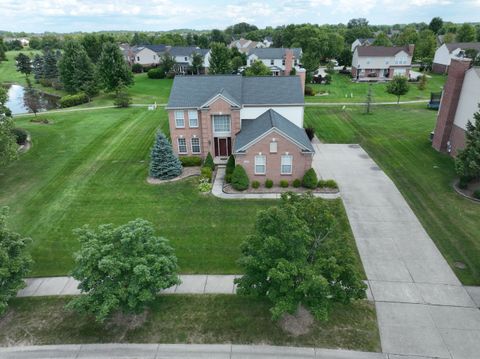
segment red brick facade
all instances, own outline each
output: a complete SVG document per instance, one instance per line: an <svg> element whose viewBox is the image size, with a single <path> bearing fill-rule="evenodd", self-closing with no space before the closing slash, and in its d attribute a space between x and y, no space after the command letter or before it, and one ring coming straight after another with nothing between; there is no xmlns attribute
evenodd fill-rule
<svg viewBox="0 0 480 359"><path fill-rule="evenodd" d="M470 67L470 60L452 59L447 80L443 92L435 130L433 140L433 147L439 151L446 152L450 149L448 145L450 141L452 155L455 154L457 150L453 145L452 139L453 125L462 87L465 77L465 73ZM455 145L460 142L458 139L459 131L455 131Z"/></svg>
<svg viewBox="0 0 480 359"><path fill-rule="evenodd" d="M438 74L446 74L448 71L448 66L446 65L441 64L437 63L433 63L432 66L432 72Z"/></svg>
<svg viewBox="0 0 480 359"><path fill-rule="evenodd" d="M236 163L242 165L245 169L249 177L250 181L257 180L263 185L266 179L272 179L276 185L282 180L288 180L291 186L293 180L302 178L305 172L311 167L313 156L311 153L307 154L302 153L299 147L292 142L275 131L274 131L247 149L246 154L235 154ZM255 155L265 155L266 159L266 174L255 174ZM281 158L284 154L292 156L292 174L281 174ZM270 142L276 142L277 150L274 154L270 152Z"/></svg>

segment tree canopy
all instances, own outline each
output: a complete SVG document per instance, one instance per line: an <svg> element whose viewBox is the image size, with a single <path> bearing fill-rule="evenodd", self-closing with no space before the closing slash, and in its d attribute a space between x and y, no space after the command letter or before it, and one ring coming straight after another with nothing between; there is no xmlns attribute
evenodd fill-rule
<svg viewBox="0 0 480 359"><path fill-rule="evenodd" d="M260 60L255 60L250 66L245 69L245 75L248 76L267 76L271 75L271 72L269 68Z"/></svg>
<svg viewBox="0 0 480 359"><path fill-rule="evenodd" d="M211 44L210 62L210 66L209 70L211 74L230 74L232 71L231 59L230 50L226 47L224 43L215 42Z"/></svg>
<svg viewBox="0 0 480 359"><path fill-rule="evenodd" d="M128 87L134 83L133 75L128 66L118 46L114 43L105 43L102 48L102 52L99 58L97 68L97 73L100 87L108 91L114 91L122 84Z"/></svg>
<svg viewBox="0 0 480 359"><path fill-rule="evenodd" d="M466 143L465 148L459 151L455 161L456 173L462 178L468 181L476 178L480 178L480 103L479 105L479 110L474 115L474 123L468 121L466 129Z"/></svg>
<svg viewBox="0 0 480 359"><path fill-rule="evenodd" d="M387 84L386 91L391 94L397 96L397 103L401 102L400 101L400 97L408 93L409 89L408 79L405 76L397 75Z"/></svg>

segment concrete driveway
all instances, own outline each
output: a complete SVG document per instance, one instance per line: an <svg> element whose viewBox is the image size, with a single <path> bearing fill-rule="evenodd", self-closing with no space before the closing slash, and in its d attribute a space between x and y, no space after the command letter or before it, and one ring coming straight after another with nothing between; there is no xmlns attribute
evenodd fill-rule
<svg viewBox="0 0 480 359"><path fill-rule="evenodd" d="M451 359L480 358L480 312L412 211L394 184L359 145L336 145L316 144L316 154L314 158L314 169L323 178L334 178L339 185L347 213L375 302L383 352L403 358L418 357Z"/></svg>

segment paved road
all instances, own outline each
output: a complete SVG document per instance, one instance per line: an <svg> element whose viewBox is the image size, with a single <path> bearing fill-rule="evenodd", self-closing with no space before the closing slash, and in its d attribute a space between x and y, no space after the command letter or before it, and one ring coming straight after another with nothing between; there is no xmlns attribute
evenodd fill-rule
<svg viewBox="0 0 480 359"><path fill-rule="evenodd" d="M339 185L349 219L375 302L383 352L392 354L451 359L480 358L480 312L465 288L461 284L394 184L359 145L333 145L317 144L314 162L315 170L325 178L334 178Z"/></svg>
<svg viewBox="0 0 480 359"><path fill-rule="evenodd" d="M57 359L90 358L133 359L188 358L195 359L199 358L212 359L245 359L249 358L266 359L284 358L301 359L398 359L378 353L367 353L350 351L307 348L245 345L190 345L150 344L101 344L97 345L67 345L0 348L0 359L37 359L42 358Z"/></svg>

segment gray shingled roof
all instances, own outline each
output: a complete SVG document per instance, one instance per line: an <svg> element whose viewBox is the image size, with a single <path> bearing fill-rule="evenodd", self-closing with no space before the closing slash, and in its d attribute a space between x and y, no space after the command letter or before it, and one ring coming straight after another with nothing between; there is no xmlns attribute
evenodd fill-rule
<svg viewBox="0 0 480 359"><path fill-rule="evenodd" d="M304 100L300 77L296 76L274 76L252 77L245 77L237 75L197 75L195 76L176 76L172 87L167 108L199 108L212 98L220 93L222 90L228 94L228 98L240 105L304 105Z"/></svg>
<svg viewBox="0 0 480 359"><path fill-rule="evenodd" d="M304 129L297 126L274 110L270 109L258 117L254 120L246 121L242 121L242 128L240 132L236 134L234 148L234 152L237 152L245 150L247 145L251 143L264 134L273 129L286 136L299 146L304 152L314 152L313 147Z"/></svg>
<svg viewBox="0 0 480 359"><path fill-rule="evenodd" d="M450 52L459 48L463 50L470 49L474 49L478 51L480 51L480 42L465 42L463 43L447 43L446 46Z"/></svg>
<svg viewBox="0 0 480 359"><path fill-rule="evenodd" d="M385 56L394 56L401 51L405 51L407 54L414 55L410 54L410 50L408 45L403 46L358 46L356 47L359 56L369 56L373 57L380 56L380 57Z"/></svg>
<svg viewBox="0 0 480 359"><path fill-rule="evenodd" d="M172 56L187 56L187 57L191 56L195 53L199 53L203 56L210 50L206 49L201 49L194 46L185 47L179 46L173 46L168 49L169 54Z"/></svg>
<svg viewBox="0 0 480 359"><path fill-rule="evenodd" d="M250 50L248 54L251 55L255 55L260 59L283 59L287 50L292 50L295 57L298 59L301 57L302 49L300 48L294 48L290 49L286 48L274 48L270 47L268 48L255 48Z"/></svg>

